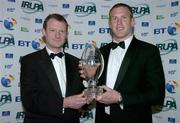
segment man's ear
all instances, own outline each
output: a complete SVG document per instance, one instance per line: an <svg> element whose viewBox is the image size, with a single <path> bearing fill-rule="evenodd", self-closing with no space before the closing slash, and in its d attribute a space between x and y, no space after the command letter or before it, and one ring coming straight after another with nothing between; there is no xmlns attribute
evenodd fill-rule
<svg viewBox="0 0 180 123"><path fill-rule="evenodd" d="M131 22L131 26L134 27L135 23L135 18L132 18Z"/></svg>

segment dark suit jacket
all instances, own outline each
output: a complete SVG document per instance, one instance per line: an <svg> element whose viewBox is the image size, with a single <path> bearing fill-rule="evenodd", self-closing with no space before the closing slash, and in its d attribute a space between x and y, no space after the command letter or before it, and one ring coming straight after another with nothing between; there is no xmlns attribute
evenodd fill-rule
<svg viewBox="0 0 180 123"><path fill-rule="evenodd" d="M115 83L114 90L118 91L122 94L124 109L122 110L118 104L114 104L110 105L110 115L105 114L104 109L104 105L97 102L96 116L96 123L152 123L152 116L151 105L163 105L165 94L165 81L163 69L159 51L157 47L151 44L138 40L134 37L126 53L119 71L117 79ZM100 49L102 53L104 58L105 64L104 70L99 80L99 85L105 85L108 60L109 55L110 51L110 44L108 44Z"/></svg>
<svg viewBox="0 0 180 123"><path fill-rule="evenodd" d="M26 113L24 121L26 123L78 123L79 121L79 115L78 110L70 109L65 109L65 113L64 114L62 113L63 105L63 99L61 91L56 74L56 73L50 58L45 48L44 49L30 54L26 56L21 59L21 73L20 77L21 87L21 96L23 105L25 109ZM78 69L78 59L75 57L69 54L65 53L66 72L67 78L66 92L66 96L69 96L82 93L83 87L79 74Z"/></svg>

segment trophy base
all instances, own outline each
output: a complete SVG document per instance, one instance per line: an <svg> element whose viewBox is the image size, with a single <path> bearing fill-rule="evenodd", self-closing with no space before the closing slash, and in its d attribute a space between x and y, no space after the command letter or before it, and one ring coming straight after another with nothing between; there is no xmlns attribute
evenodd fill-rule
<svg viewBox="0 0 180 123"><path fill-rule="evenodd" d="M93 100L94 98L95 100L96 96L103 93L103 89L98 87L87 87L89 88L85 89L85 94L88 98Z"/></svg>

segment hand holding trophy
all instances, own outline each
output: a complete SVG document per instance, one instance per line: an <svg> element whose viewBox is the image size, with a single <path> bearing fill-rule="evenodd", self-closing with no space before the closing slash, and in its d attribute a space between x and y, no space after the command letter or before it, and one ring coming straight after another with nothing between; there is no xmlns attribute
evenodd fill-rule
<svg viewBox="0 0 180 123"><path fill-rule="evenodd" d="M81 59L82 61L82 69L84 73L86 81L87 81L87 89L85 90L85 94L89 99L87 100L92 100L97 97L95 96L97 95L104 92L103 91L103 90L97 86L98 79L100 76L103 70L104 66L104 62L103 57L100 51L95 45L96 44L90 43L89 42L86 46L85 50L83 51Z"/></svg>

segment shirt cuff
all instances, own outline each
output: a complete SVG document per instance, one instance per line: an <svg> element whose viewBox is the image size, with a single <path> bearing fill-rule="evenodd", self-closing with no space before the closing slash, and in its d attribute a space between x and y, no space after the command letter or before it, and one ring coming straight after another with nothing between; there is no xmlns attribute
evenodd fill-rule
<svg viewBox="0 0 180 123"><path fill-rule="evenodd" d="M123 105L122 96L120 94L119 97L118 103L121 109L123 110Z"/></svg>

